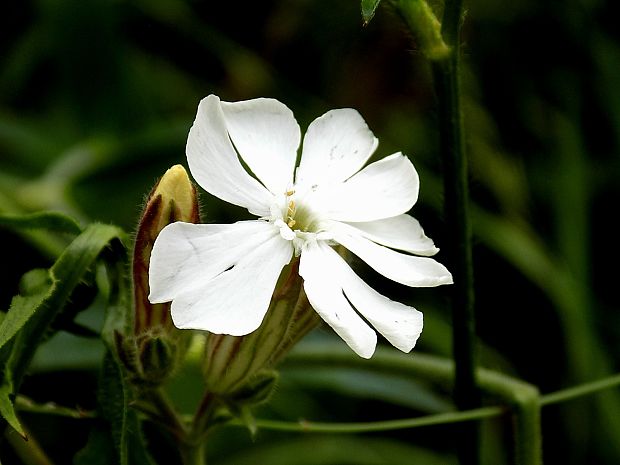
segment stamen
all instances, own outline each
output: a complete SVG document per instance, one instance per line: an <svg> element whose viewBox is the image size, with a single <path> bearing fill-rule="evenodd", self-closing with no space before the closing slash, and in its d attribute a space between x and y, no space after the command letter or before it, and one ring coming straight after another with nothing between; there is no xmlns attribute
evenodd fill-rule
<svg viewBox="0 0 620 465"><path fill-rule="evenodd" d="M296 210L295 201L291 200L288 205L287 216L287 225L291 228L295 225L296 221L294 219L295 214Z"/></svg>

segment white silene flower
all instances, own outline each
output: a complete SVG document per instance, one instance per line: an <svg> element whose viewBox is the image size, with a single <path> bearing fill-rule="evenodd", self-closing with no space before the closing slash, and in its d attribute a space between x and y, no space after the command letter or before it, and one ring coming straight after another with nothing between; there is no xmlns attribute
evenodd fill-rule
<svg viewBox="0 0 620 465"><path fill-rule="evenodd" d="M201 100L186 146L189 168L196 181L208 192L228 202L245 208L259 218L230 224L192 224L179 222L166 226L156 240L150 262L150 302L157 303L172 301L171 310L173 321L178 328L206 330L212 333L239 336L251 333L262 324L282 268L299 256L299 271L308 300L315 310L356 353L365 358L372 357L378 338L371 325L398 349L408 353L414 346L423 328L423 316L416 309L391 300L372 289L354 272L333 247L340 244L387 278L411 287L426 287L452 283L452 276L445 267L431 258L438 250L424 232L417 220L406 214L417 201L420 180L411 162L400 152L364 166L377 147L378 141L357 111L350 109L333 109L312 122L304 136L301 160L296 169L297 152L300 144L300 128L289 108L277 100L264 98L237 102L223 102L213 94ZM241 159L253 174L245 170Z"/></svg>

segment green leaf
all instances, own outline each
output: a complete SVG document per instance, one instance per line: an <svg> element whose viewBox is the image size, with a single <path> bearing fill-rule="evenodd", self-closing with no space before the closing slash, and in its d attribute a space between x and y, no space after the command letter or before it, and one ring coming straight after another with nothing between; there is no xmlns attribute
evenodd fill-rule
<svg viewBox="0 0 620 465"><path fill-rule="evenodd" d="M10 309L0 324L0 366L4 366L0 388L2 395L0 401L0 414L18 430L10 396L18 390L23 376L39 344L45 340L49 332L50 325L65 306L75 289L92 266L97 258L112 240L123 237L123 232L117 227L99 224L92 224L69 245L49 270L34 270L25 274L20 283L21 295L14 297Z"/></svg>
<svg viewBox="0 0 620 465"><path fill-rule="evenodd" d="M363 21L365 26L371 21L375 14L377 8L381 0L361 0L361 10Z"/></svg>
<svg viewBox="0 0 620 465"><path fill-rule="evenodd" d="M135 411L130 408L131 392L123 377L121 368L114 356L108 351L104 357L100 379L99 402L102 416L108 423L114 450L116 456L115 461L121 465L154 465L153 461L146 450L144 438L142 437L141 426Z"/></svg>
<svg viewBox="0 0 620 465"><path fill-rule="evenodd" d="M27 439L26 434L17 417L14 408L12 398L12 382L8 381L0 385L0 415L7 421L9 425L25 439Z"/></svg>
<svg viewBox="0 0 620 465"><path fill-rule="evenodd" d="M58 212L41 212L25 215L20 215L0 214L0 226L16 229L43 229L54 232L65 233L76 235L81 233L82 229L74 219L68 216Z"/></svg>
<svg viewBox="0 0 620 465"><path fill-rule="evenodd" d="M25 274L20 284L22 295L14 297L9 311L0 325L0 349L10 340L31 320L32 325L29 329L34 337L30 340L29 345L34 346L31 341L39 341L45 330L66 303L75 288L92 265L96 258L113 239L123 237L123 232L118 228L113 226L98 224L92 224L69 245L49 271L43 270L34 270Z"/></svg>
<svg viewBox="0 0 620 465"><path fill-rule="evenodd" d="M99 425L91 430L88 440L84 448L79 451L74 458L73 465L109 465L115 462L113 441L109 429Z"/></svg>
<svg viewBox="0 0 620 465"><path fill-rule="evenodd" d="M0 325L0 349L10 340L12 339L34 314L52 296L53 292L54 284L48 270L40 269L34 269L24 275L20 283L20 287L21 295L18 295L13 298L10 309Z"/></svg>
<svg viewBox="0 0 620 465"><path fill-rule="evenodd" d="M114 447L119 458L120 465L127 465L127 439L126 441L127 428L128 394L122 378L122 373L119 367L111 353L107 352L104 357L100 379L99 402L102 415L110 424Z"/></svg>

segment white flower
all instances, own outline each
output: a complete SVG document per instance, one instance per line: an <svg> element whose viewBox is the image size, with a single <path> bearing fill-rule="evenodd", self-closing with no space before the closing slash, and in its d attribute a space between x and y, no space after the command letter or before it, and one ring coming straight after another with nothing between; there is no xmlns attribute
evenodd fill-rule
<svg viewBox="0 0 620 465"><path fill-rule="evenodd" d="M429 257L438 251L416 220L405 214L416 203L419 187L418 175L409 159L399 152L363 167L379 143L357 112L351 109L333 109L311 123L304 138L301 162L295 171L297 152L300 142L300 129L291 111L277 100L263 98L231 103L210 95L201 101L186 146L189 168L197 182L208 192L230 203L244 207L259 218L227 225L176 223L167 226L156 239L150 262L150 302L157 303L172 301L172 318L177 327L240 336L256 330L265 316L281 270L296 256L300 256L299 270L309 302L318 313L357 354L368 359L375 350L377 335L368 322L398 349L408 353L414 346L423 326L422 314L413 308L391 300L378 293L361 280L332 247L339 243L388 279L413 287L426 287L452 283L451 273L442 265ZM249 174L242 165L240 157L254 175Z"/></svg>

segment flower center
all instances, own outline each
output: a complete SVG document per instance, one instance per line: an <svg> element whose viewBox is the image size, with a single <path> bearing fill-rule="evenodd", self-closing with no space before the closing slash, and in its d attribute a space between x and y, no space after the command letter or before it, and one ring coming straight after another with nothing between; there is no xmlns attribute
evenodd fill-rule
<svg viewBox="0 0 620 465"><path fill-rule="evenodd" d="M309 241L325 240L329 240L328 234L324 230L321 225L321 217L312 207L312 197L315 191L297 192L295 188L291 188L272 205L270 221L274 223L280 230L281 236L285 239L293 242L296 255L299 255L304 244Z"/></svg>
<svg viewBox="0 0 620 465"><path fill-rule="evenodd" d="M283 220L291 230L308 233L315 233L319 232L319 217L308 207L308 203L303 201L303 199L296 200L295 195L295 190L286 191L286 212L283 212Z"/></svg>

